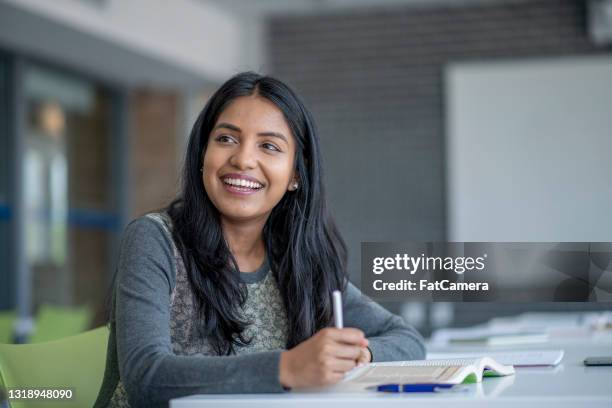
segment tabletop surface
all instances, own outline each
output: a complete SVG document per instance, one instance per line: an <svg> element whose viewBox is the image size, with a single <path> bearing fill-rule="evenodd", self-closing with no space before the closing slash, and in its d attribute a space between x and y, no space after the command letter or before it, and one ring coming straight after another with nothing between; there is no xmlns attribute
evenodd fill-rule
<svg viewBox="0 0 612 408"><path fill-rule="evenodd" d="M198 395L171 400L170 408L231 407L277 407L281 406L351 408L379 406L392 407L406 406L408 400L430 407L475 407L479 406L496 407L517 407L519 403L521 408L550 406L563 407L587 406L592 407L612 407L612 366L585 367L583 363L584 358L588 356L612 356L612 338L608 337L599 339L557 340L542 344L512 347L511 350L565 349L565 355L561 363L555 367L517 367L515 376L484 379L482 383L462 385L459 391L437 393L405 394L394 394L378 393L366 390L346 392L339 392L332 390L314 393L292 392L281 394L214 394ZM431 351L458 351L439 348ZM510 350L510 348L490 348L490 350Z"/></svg>

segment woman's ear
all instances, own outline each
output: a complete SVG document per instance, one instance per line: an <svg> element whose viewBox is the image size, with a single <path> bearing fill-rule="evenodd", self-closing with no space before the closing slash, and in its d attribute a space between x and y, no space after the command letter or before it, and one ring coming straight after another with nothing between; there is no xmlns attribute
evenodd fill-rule
<svg viewBox="0 0 612 408"><path fill-rule="evenodd" d="M289 191L294 191L298 189L299 187L300 181L299 183L299 178L297 175L297 173L295 173L292 179L288 188Z"/></svg>

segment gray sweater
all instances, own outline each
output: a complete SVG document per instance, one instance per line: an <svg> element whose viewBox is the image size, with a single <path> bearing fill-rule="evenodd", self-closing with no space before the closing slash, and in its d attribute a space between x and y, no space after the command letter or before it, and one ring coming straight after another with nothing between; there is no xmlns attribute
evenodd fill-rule
<svg viewBox="0 0 612 408"><path fill-rule="evenodd" d="M182 260L171 234L172 223L166 214L153 213L135 220L126 228L120 250L115 283L106 368L103 383L95 407L167 407L170 399L198 393L268 393L285 392L279 381L279 359L287 340L287 319L276 281L266 262L255 272L239 273L247 288L248 295L243 314L251 323L245 334L253 339L249 345L237 348L235 356L216 356L207 341L198 334L196 304ZM374 361L421 359L426 355L421 336L401 319L362 295L357 288L349 284L343 296L344 326L361 328L367 336Z"/></svg>

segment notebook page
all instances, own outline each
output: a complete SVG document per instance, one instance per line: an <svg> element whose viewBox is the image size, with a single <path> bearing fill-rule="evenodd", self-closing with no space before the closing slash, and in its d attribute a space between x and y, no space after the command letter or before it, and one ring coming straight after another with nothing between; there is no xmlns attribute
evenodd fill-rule
<svg viewBox="0 0 612 408"><path fill-rule="evenodd" d="M476 353L477 352L452 352L430 353L426 354L428 359L446 359L469 358L475 358L490 357L499 363L504 365L523 366L554 366L560 363L564 354L564 350L520 350L518 351L488 351Z"/></svg>
<svg viewBox="0 0 612 408"><path fill-rule="evenodd" d="M462 369L462 367L454 366L415 366L408 369L406 365L402 367L396 366L374 366L370 365L348 377L343 381L359 384L373 384L396 383L442 383L450 381L456 373Z"/></svg>
<svg viewBox="0 0 612 408"><path fill-rule="evenodd" d="M478 366L481 358L448 358L444 359L435 359L421 360L403 361L381 362L370 363L369 366L384 366L407 367L437 366L469 366L471 365Z"/></svg>

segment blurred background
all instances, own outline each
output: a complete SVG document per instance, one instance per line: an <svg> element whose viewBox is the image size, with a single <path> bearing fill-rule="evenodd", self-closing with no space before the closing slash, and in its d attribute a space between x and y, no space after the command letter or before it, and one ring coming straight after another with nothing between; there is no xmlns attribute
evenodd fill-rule
<svg viewBox="0 0 612 408"><path fill-rule="evenodd" d="M123 227L133 218L166 205L177 193L179 173L189 130L210 93L237 71L252 70L280 77L302 95L316 118L321 137L330 206L350 248L350 273L358 285L361 241L612 241L612 3L608 0L152 0L0 0L0 342L42 341L75 333L104 324L106 300ZM384 305L405 317L427 335L435 328L472 325L496 317L531 311L612 310L611 303L563 303L517 304L509 303L394 303Z"/></svg>

